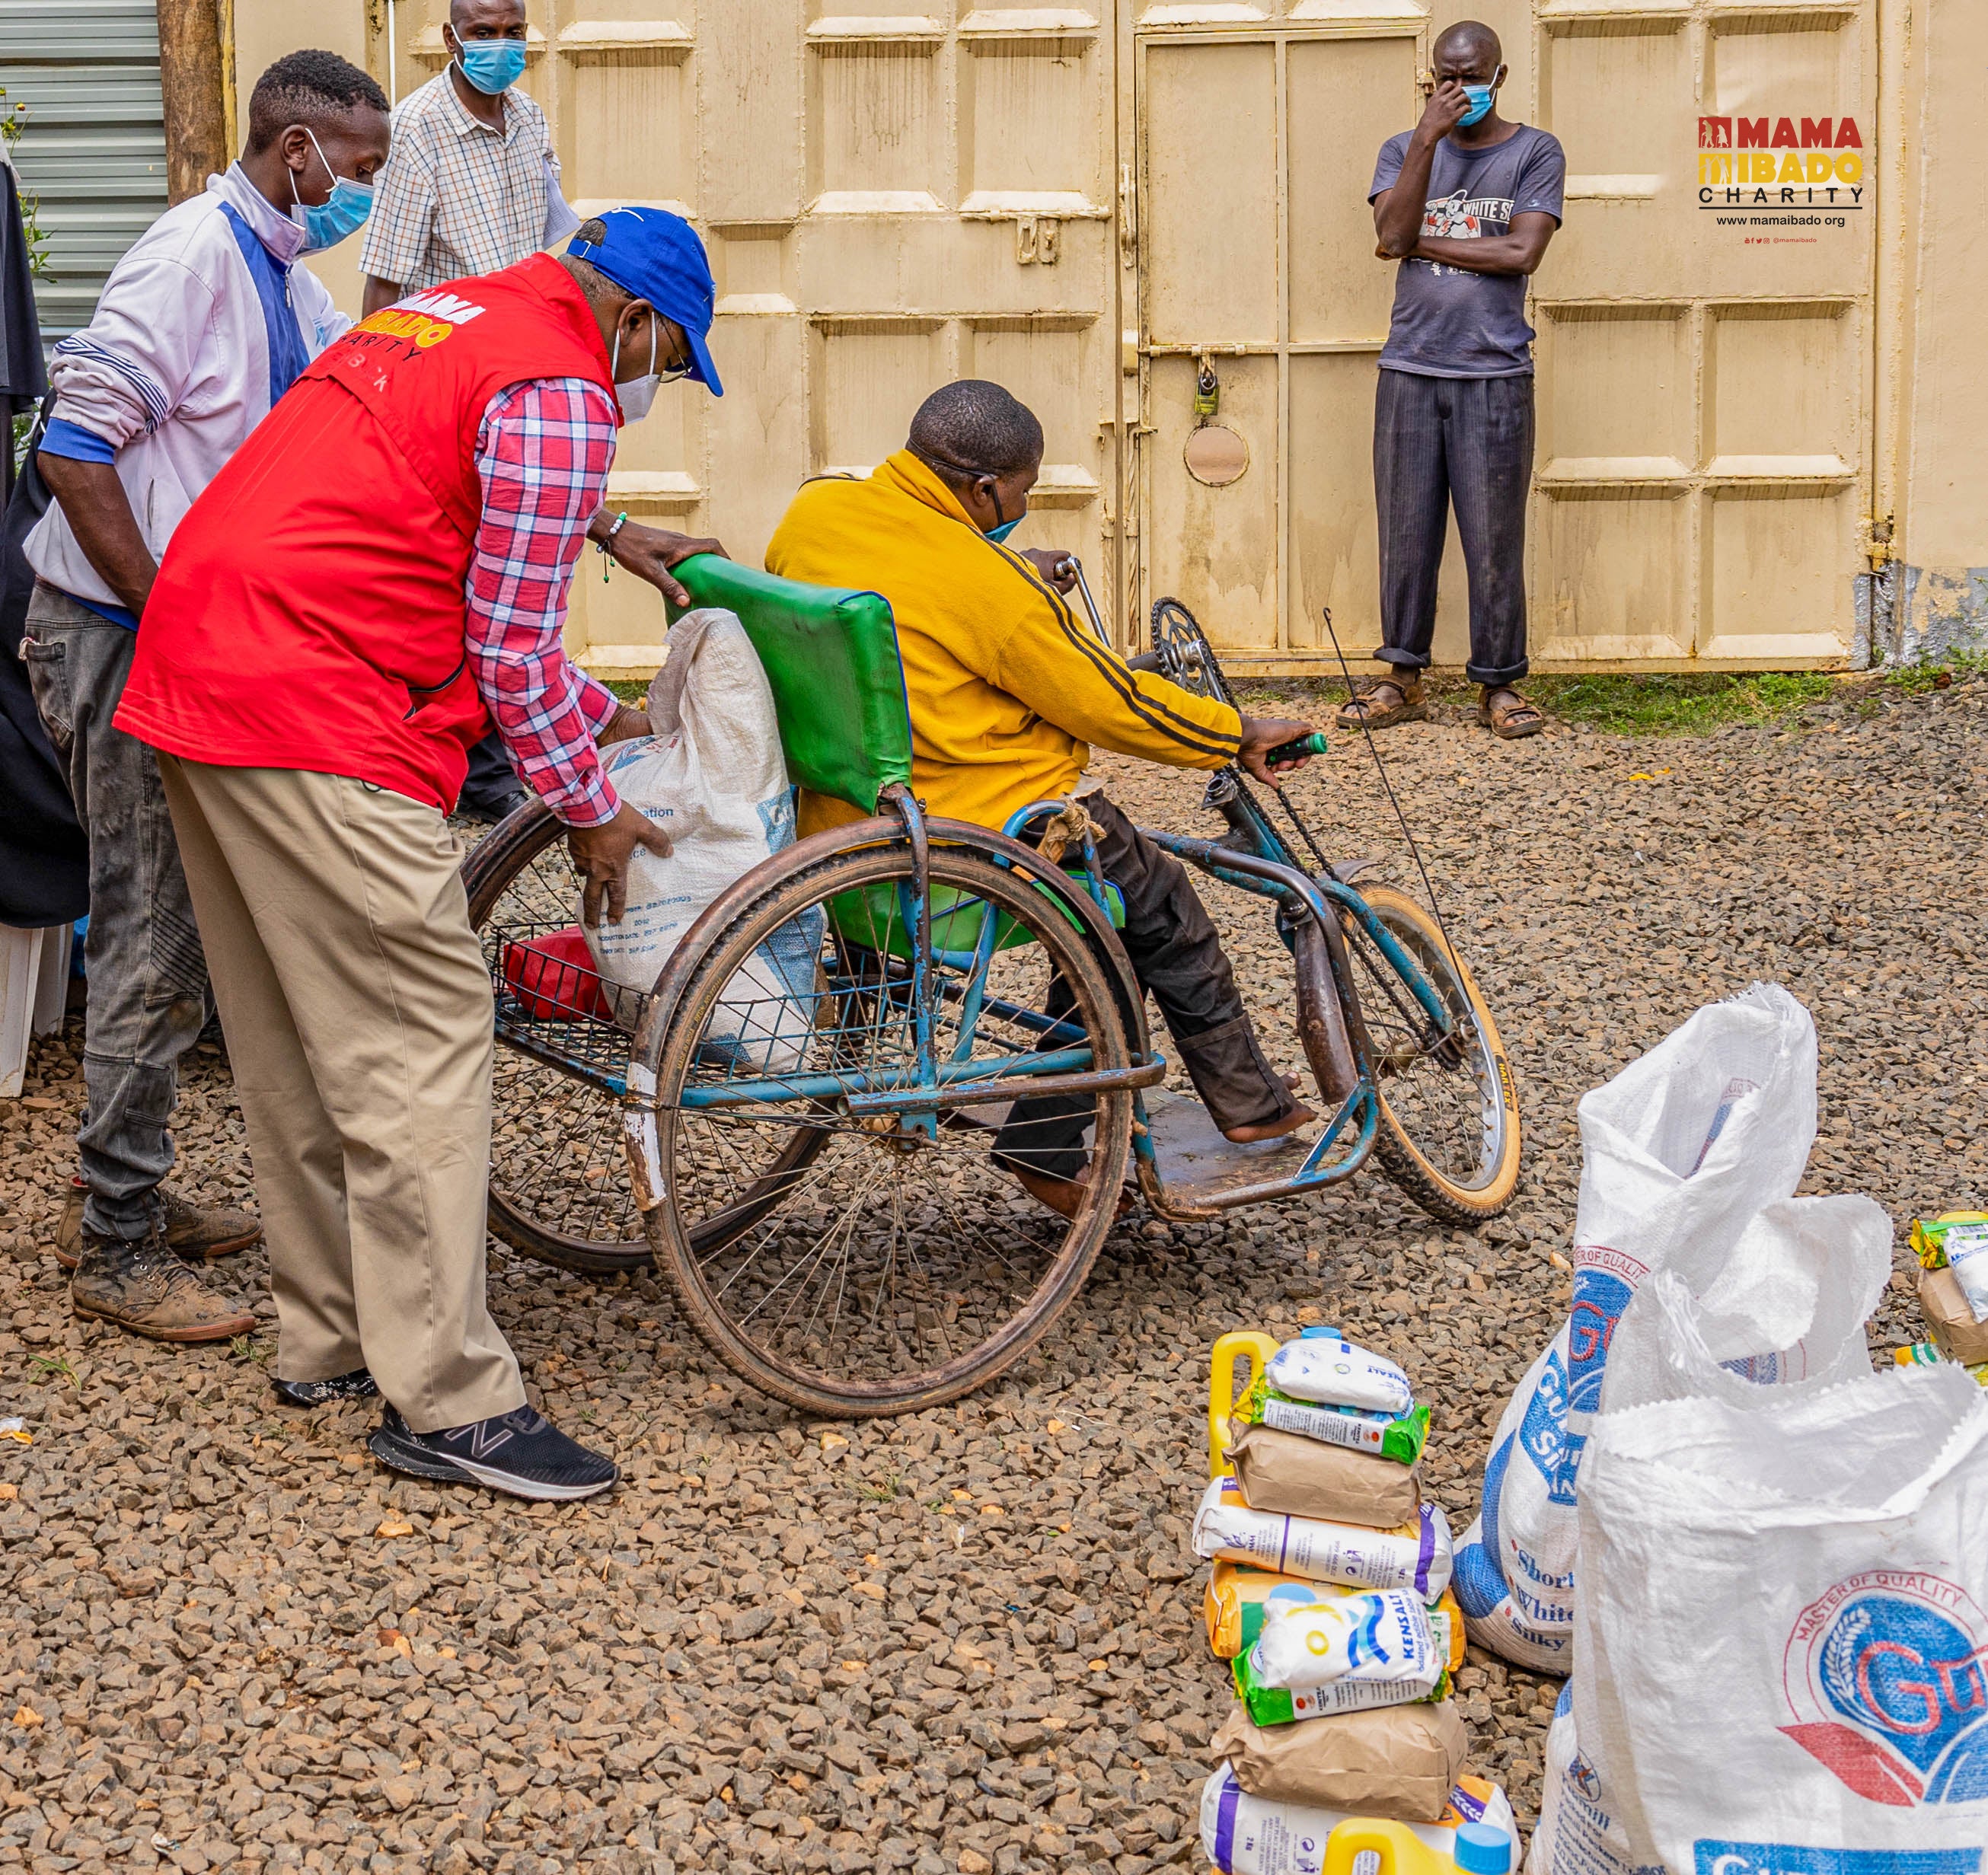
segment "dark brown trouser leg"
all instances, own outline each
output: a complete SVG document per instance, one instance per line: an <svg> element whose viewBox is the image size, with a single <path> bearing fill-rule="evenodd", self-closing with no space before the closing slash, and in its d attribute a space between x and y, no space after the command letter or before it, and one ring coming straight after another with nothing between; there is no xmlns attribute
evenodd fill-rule
<svg viewBox="0 0 1988 1875"><path fill-rule="evenodd" d="M1263 1056L1213 924L1183 865L1143 835L1104 796L1090 795L1084 803L1100 829L1097 843L1103 873L1124 894L1127 922L1120 934L1138 981L1158 1004L1195 1087L1219 1128L1267 1122L1289 1113L1295 1104L1283 1080ZM1018 1100L996 1144L996 1156L1005 1163L1052 1177L1075 1178L1085 1163L1081 1137L1094 1115L1094 1103L1085 1096ZM1073 1000L1060 978L1050 985L1046 1012L1067 1016Z"/></svg>

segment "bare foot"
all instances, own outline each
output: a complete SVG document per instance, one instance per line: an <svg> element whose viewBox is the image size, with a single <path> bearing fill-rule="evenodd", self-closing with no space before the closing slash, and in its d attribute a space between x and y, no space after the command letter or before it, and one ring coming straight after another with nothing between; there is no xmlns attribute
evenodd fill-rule
<svg viewBox="0 0 1988 1875"><path fill-rule="evenodd" d="M1283 1137L1311 1122L1317 1116L1300 1101L1290 1113L1266 1122L1250 1123L1223 1130L1223 1137L1234 1144L1256 1143ZM1285 1077L1287 1088L1295 1095L1298 1077L1293 1076Z"/></svg>
<svg viewBox="0 0 1988 1875"><path fill-rule="evenodd" d="M1070 1181L1017 1168L1013 1173L1023 1188L1043 1204L1068 1219L1074 1220L1088 1192L1089 1168L1079 1180ZM1114 1219L1122 1218L1134 1200L1132 1193L1121 1189Z"/></svg>

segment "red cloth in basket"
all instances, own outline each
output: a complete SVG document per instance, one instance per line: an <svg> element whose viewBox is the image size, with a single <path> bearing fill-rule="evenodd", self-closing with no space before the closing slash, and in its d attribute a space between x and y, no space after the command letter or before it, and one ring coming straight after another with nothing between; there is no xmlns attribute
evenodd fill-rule
<svg viewBox="0 0 1988 1875"><path fill-rule="evenodd" d="M612 1013L582 928L576 924L526 941L506 944L502 965L505 984L529 1019L538 1020L612 1019Z"/></svg>

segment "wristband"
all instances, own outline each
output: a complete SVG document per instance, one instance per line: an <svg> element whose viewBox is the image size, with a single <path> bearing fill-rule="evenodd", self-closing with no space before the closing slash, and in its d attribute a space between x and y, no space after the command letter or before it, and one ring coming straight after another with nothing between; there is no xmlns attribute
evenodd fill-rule
<svg viewBox="0 0 1988 1875"><path fill-rule="evenodd" d="M608 581L613 561L610 544L627 521L627 511L620 511L607 532L597 543L597 548L604 561L603 576L604 583Z"/></svg>

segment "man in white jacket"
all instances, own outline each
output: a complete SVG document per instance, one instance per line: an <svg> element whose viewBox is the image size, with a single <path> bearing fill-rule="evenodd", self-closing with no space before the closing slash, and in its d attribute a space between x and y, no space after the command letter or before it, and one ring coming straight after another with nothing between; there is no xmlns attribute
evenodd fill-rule
<svg viewBox="0 0 1988 1875"><path fill-rule="evenodd" d="M37 460L55 501L24 543L37 578L22 647L39 711L63 760L90 849L84 1117L79 1134L79 1167L54 1247L72 1277L74 1309L167 1342L209 1341L251 1333L256 1320L213 1292L186 1265L252 1244L260 1228L244 1211L200 1209L161 1188L174 1160L170 1130L179 1059L199 1035L211 1007L206 967L153 752L113 725L158 560L187 510L312 358L351 324L299 258L355 232L370 211L372 177L388 154L387 100L369 76L332 53L310 49L279 59L256 83L245 154L199 196L167 211L118 262L87 328L56 346L49 373L57 399Z"/></svg>

